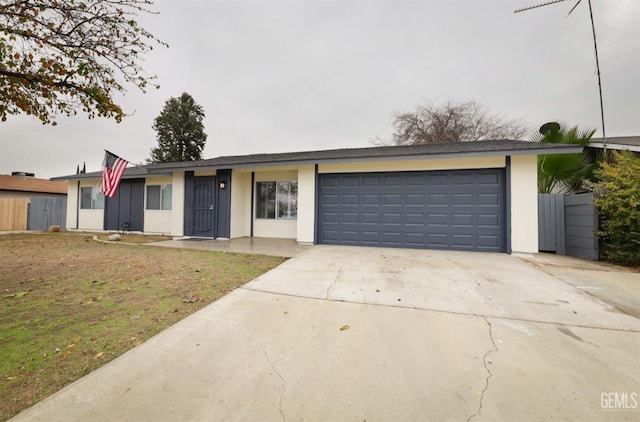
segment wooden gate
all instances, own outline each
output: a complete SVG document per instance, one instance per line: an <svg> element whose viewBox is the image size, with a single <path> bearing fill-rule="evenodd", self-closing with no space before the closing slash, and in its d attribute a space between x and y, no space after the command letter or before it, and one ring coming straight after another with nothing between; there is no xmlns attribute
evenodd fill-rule
<svg viewBox="0 0 640 422"><path fill-rule="evenodd" d="M27 230L46 230L52 225L59 225L63 231L66 229L66 221L67 201L66 197L35 197L30 199L28 210Z"/></svg>
<svg viewBox="0 0 640 422"><path fill-rule="evenodd" d="M538 198L539 242L539 250L545 252L554 252L559 254L572 256L590 260L597 260L599 255L599 243L597 234L599 229L598 211L593 202L594 197L593 193L567 195L559 194L539 194Z"/></svg>

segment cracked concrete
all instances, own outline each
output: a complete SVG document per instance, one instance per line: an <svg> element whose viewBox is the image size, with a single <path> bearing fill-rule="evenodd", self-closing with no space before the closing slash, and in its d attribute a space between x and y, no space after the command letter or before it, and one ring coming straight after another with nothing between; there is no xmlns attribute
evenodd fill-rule
<svg viewBox="0 0 640 422"><path fill-rule="evenodd" d="M245 332L242 332L244 336L251 341L259 345L261 348L267 363L273 372L279 377L282 382L282 391L279 398L278 407L279 413L281 414L283 422L286 422L286 416L283 409L283 404L284 396L286 393L286 380L282 376L273 363L264 345L249 335Z"/></svg>
<svg viewBox="0 0 640 422"><path fill-rule="evenodd" d="M638 392L640 359L636 349L640 341L640 320L579 289L580 273L564 274L562 279L512 255L338 247L313 247L163 332L16 417L16 421L120 420L157 421L256 420L267 421L300 420L488 421L503 420L610 420L633 421L640 419L639 409L604 409L601 395ZM592 284L594 275L590 272L584 281ZM599 287L610 286L602 276ZM640 276L626 273L625 280Z"/></svg>
<svg viewBox="0 0 640 422"><path fill-rule="evenodd" d="M489 382L493 374L487 365L487 360L490 354L498 351L498 349L492 334L492 326L490 321L485 317L484 319L488 326L488 330L492 345L492 349L487 350L483 356L483 364L484 368L487 373L484 386L482 390L479 394L479 404L476 413L472 414L467 418L467 422L470 422L473 418L481 416L482 412L484 398L489 387Z"/></svg>
<svg viewBox="0 0 640 422"><path fill-rule="evenodd" d="M286 422L286 417L283 408L283 400L287 390L286 385L286 381L270 360L268 353L264 349L263 351L268 363L276 375L281 379L282 383L282 390L279 401L278 408L284 422Z"/></svg>
<svg viewBox="0 0 640 422"><path fill-rule="evenodd" d="M342 270L343 266L340 266L340 267L337 272L337 274L331 284L327 286L326 290L326 294L325 299L329 300L330 291L333 286L337 283L341 275Z"/></svg>

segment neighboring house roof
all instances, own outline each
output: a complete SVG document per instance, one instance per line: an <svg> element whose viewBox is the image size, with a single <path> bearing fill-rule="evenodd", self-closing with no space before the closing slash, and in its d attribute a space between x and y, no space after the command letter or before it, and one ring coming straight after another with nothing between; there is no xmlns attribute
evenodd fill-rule
<svg viewBox="0 0 640 422"><path fill-rule="evenodd" d="M581 146L560 144L545 144L533 142L504 140L465 142L446 144L438 144L357 148L281 153L259 154L220 157L192 162L164 163L145 165L143 171L139 168L128 168L125 177L166 174L175 171L234 168L274 165L309 164L316 164L334 162L405 160L470 157L504 155L522 155L556 153L574 153L583 151ZM99 177L100 172L55 178L59 180L72 180Z"/></svg>
<svg viewBox="0 0 640 422"><path fill-rule="evenodd" d="M0 191L13 191L38 193L59 194L67 194L67 183L59 181L53 181L46 179L41 179L29 177L23 177L7 175L0 175Z"/></svg>
<svg viewBox="0 0 640 422"><path fill-rule="evenodd" d="M623 150L629 150L637 152L640 152L640 136L624 136L620 137L606 137L606 145L608 149ZM604 149L604 138L591 138L588 145L590 147Z"/></svg>

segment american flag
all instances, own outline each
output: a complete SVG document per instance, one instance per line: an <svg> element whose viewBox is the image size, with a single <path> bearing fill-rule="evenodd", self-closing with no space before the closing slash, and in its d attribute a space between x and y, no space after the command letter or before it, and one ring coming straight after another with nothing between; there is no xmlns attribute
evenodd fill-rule
<svg viewBox="0 0 640 422"><path fill-rule="evenodd" d="M104 195L108 197L113 197L117 191L121 179L125 171L128 162L125 160L108 151L105 151L104 168L103 173L101 190Z"/></svg>

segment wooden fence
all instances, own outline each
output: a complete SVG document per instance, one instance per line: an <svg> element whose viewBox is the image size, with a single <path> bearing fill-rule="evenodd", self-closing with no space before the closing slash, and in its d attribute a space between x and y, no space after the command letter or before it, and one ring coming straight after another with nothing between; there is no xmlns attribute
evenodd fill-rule
<svg viewBox="0 0 640 422"><path fill-rule="evenodd" d="M27 222L29 198L5 198L0 200L0 231L19 231L27 229Z"/></svg>
<svg viewBox="0 0 640 422"><path fill-rule="evenodd" d="M62 230L66 230L66 221L67 197L35 197L30 199L28 213L27 230L46 230L52 225L60 225Z"/></svg>
<svg viewBox="0 0 640 422"><path fill-rule="evenodd" d="M539 250L577 257L590 260L598 260L599 253L598 230L598 211L593 202L594 197L592 193L570 195L554 194L539 194L538 200L539 240Z"/></svg>

